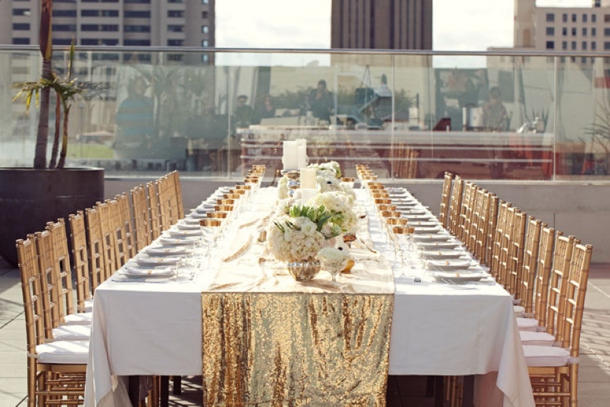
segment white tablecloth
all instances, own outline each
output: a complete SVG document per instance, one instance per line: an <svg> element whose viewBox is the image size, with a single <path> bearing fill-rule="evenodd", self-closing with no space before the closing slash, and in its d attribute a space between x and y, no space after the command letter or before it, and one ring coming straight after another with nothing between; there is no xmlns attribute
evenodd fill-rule
<svg viewBox="0 0 610 407"><path fill-rule="evenodd" d="M390 375L479 375L498 371L496 386L504 393L504 406L534 406L526 367L513 314L511 296L498 285L479 284L453 285L428 282L415 283L411 280L397 278L390 355ZM201 293L210 282L213 275L202 274L192 281L152 283L106 281L97 288L95 295L86 390L85 406L125 406L126 395L125 388L113 377L131 375L198 375L202 372L201 309Z"/></svg>

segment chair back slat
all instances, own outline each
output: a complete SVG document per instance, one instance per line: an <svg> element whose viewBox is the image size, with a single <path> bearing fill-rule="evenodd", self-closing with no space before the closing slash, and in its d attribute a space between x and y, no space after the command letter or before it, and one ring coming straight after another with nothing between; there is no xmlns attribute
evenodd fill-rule
<svg viewBox="0 0 610 407"><path fill-rule="evenodd" d="M70 236L72 247L72 262L76 280L77 302L77 312L85 312L85 301L92 299L91 290L91 276L89 264L89 256L86 236L85 215L81 210L76 213L69 215Z"/></svg>
<svg viewBox="0 0 610 407"><path fill-rule="evenodd" d="M513 215L509 210L512 206L509 202L501 201L500 200L499 205L497 220L494 230L493 238L492 255L490 263L490 272L495 279L500 283L502 278L501 273L501 265L503 258L503 249L505 244L507 231L510 226L510 221L513 219L508 215Z"/></svg>
<svg viewBox="0 0 610 407"><path fill-rule="evenodd" d="M522 278L522 269L525 241L525 236L527 224L527 215L522 212L517 212L514 216L508 253L507 266L507 290L512 294L515 299L520 299L520 291Z"/></svg>
<svg viewBox="0 0 610 407"><path fill-rule="evenodd" d="M52 330L65 322L65 316L62 296L59 292L60 283L59 283L55 265L55 255L52 237L48 230L35 233L36 248L38 257L41 289L44 319L43 321L44 329L44 337L49 340L53 338Z"/></svg>
<svg viewBox="0 0 610 407"><path fill-rule="evenodd" d="M499 197L494 194L489 198L489 206L487 222L487 235L486 239L485 246L484 264L489 267L492 262L494 241L497 222L498 221L499 201L500 201Z"/></svg>
<svg viewBox="0 0 610 407"><path fill-rule="evenodd" d="M96 288L114 272L114 251L108 252L102 229L101 213L97 206L85 210L88 249L91 280L91 289L94 294Z"/></svg>
<svg viewBox="0 0 610 407"><path fill-rule="evenodd" d="M450 172L445 172L443 185L442 190L440 207L439 216L439 220L443 227L447 228L448 226L451 195L452 184L453 180L453 174Z"/></svg>
<svg viewBox="0 0 610 407"><path fill-rule="evenodd" d="M150 223L151 233L151 237L153 240L160 236L163 230L162 228L160 211L158 189L158 183L155 181L146 183L148 202L148 206Z"/></svg>
<svg viewBox="0 0 610 407"><path fill-rule="evenodd" d="M100 220L100 228L102 236L102 246L104 253L104 261L108 267L106 270L105 280L107 278L115 272L122 266L121 262L117 257L117 241L116 230L114 226L117 222L116 218L117 212L113 210L109 202L104 202L96 205Z"/></svg>
<svg viewBox="0 0 610 407"><path fill-rule="evenodd" d="M460 222L460 214L461 204L463 196L464 180L460 176L456 176L453 185L451 196L450 206L449 211L449 230L452 235L457 236L459 228Z"/></svg>
<svg viewBox="0 0 610 407"><path fill-rule="evenodd" d="M542 221L541 221L530 216L528 224L525 240L522 265L521 278L521 282L519 290L519 297L521 300L521 306L523 306L527 314L533 313L533 298L536 276L539 252L541 244Z"/></svg>
<svg viewBox="0 0 610 407"><path fill-rule="evenodd" d="M45 317L43 311L43 296L41 291L39 267L35 237L31 235L25 240L20 239L16 241L17 254L21 280L22 292L25 315L27 350L30 354L36 354L36 346L45 342L45 335L43 322Z"/></svg>
<svg viewBox="0 0 610 407"><path fill-rule="evenodd" d="M151 232L148 206L147 204L146 191L143 186L139 186L132 189L130 193L132 198L134 219L134 226L136 238L136 246L138 251L140 251L151 243Z"/></svg>
<svg viewBox="0 0 610 407"><path fill-rule="evenodd" d="M553 264L550 272L548 299L546 309L546 322L547 332L556 336L560 335L564 306L566 292L568 280L568 274L575 241L574 236L567 236L559 235L556 239L555 247L553 257Z"/></svg>
<svg viewBox="0 0 610 407"><path fill-rule="evenodd" d="M58 285L57 289L60 296L60 305L64 314L67 315L74 313L76 311L74 301L72 272L66 227L64 219L60 218L57 222L48 222L46 228L51 234L53 246L55 267Z"/></svg>
<svg viewBox="0 0 610 407"><path fill-rule="evenodd" d="M539 326L545 326L546 322L546 308L548 301L550 272L552 268L555 243L555 238L563 232L557 231L553 228L543 227L541 231L541 240L537 265L533 308L535 317L539 322Z"/></svg>
<svg viewBox="0 0 610 407"><path fill-rule="evenodd" d="M179 171L175 170L169 174L174 177L174 182L176 193L177 204L178 214L178 219L183 219L185 215L184 208L183 200L181 183Z"/></svg>
<svg viewBox="0 0 610 407"><path fill-rule="evenodd" d="M137 253L133 221L129 199L127 194L118 194L115 198L118 204L119 218L121 231L117 232L124 238L123 246L124 245L123 249L127 260L133 258Z"/></svg>

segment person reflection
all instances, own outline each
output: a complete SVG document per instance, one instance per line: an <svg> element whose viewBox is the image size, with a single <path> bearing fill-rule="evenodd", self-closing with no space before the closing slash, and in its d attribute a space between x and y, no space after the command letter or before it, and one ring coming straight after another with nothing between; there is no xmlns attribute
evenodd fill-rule
<svg viewBox="0 0 610 407"><path fill-rule="evenodd" d="M255 115L255 119L253 122L256 124L260 124L262 119L269 118L275 118L275 108L272 99L270 95L266 95L264 98L264 103L257 110Z"/></svg>
<svg viewBox="0 0 610 407"><path fill-rule="evenodd" d="M115 145L115 150L118 155L129 155L130 150L136 151L141 149L146 146L153 136L154 128L154 103L152 99L144 94L148 86L146 80L142 77L138 77L133 80L128 89L128 97L121 103L117 112L116 119L118 129Z"/></svg>
<svg viewBox="0 0 610 407"><path fill-rule="evenodd" d="M507 130L507 120L508 118L507 111L501 100L501 95L499 87L491 87L489 94L489 100L483 105L483 124L485 129L489 131L503 131Z"/></svg>
<svg viewBox="0 0 610 407"><path fill-rule="evenodd" d="M330 116L332 112L334 104L334 101L332 93L328 91L326 81L321 79L317 84L317 88L311 91L307 101L314 118L330 123Z"/></svg>

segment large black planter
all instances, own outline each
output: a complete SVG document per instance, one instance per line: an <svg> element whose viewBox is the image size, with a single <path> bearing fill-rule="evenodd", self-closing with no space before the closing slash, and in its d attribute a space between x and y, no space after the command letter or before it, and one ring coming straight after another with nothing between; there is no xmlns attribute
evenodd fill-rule
<svg viewBox="0 0 610 407"><path fill-rule="evenodd" d="M67 219L68 215L92 206L104 198L104 170L100 168L71 168L59 170L36 170L29 168L0 168L0 256L14 266L18 265L15 243L17 239L24 238L30 233L44 230L46 223L62 217Z"/></svg>

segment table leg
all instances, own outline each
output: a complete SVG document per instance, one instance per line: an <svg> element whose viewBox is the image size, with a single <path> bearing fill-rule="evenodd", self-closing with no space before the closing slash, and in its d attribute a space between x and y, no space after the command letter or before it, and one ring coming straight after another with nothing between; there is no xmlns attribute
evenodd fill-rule
<svg viewBox="0 0 610 407"><path fill-rule="evenodd" d="M469 375L464 377L463 392L463 398L462 407L474 407L474 387L475 375Z"/></svg>
<svg viewBox="0 0 610 407"><path fill-rule="evenodd" d="M139 404L139 386L140 388L139 376L129 376L128 383L128 392L130 401L132 405L137 407Z"/></svg>
<svg viewBox="0 0 610 407"><path fill-rule="evenodd" d="M434 376L434 406L437 407L443 407L444 403L444 377L442 376Z"/></svg>
<svg viewBox="0 0 610 407"><path fill-rule="evenodd" d="M161 386L160 395L160 407L168 407L169 403L169 376L161 376L160 381L161 379L161 381L160 388Z"/></svg>

